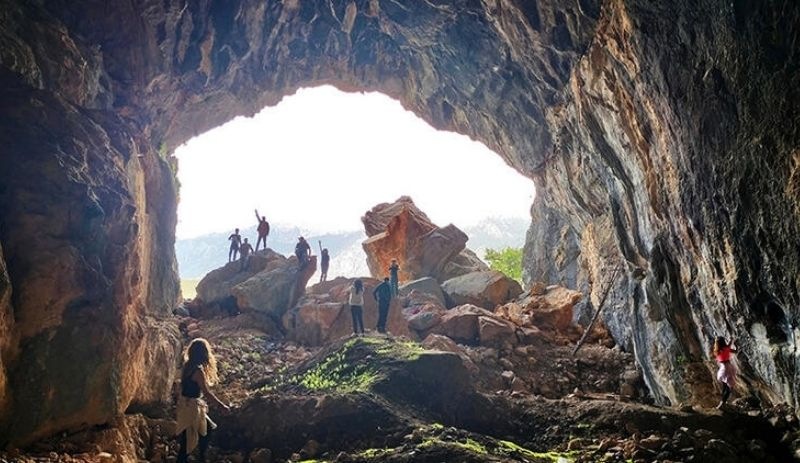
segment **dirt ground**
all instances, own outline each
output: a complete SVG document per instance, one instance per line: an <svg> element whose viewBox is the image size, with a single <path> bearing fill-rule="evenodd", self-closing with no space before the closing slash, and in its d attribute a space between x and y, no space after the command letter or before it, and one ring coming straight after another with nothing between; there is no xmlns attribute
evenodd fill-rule
<svg viewBox="0 0 800 463"><path fill-rule="evenodd" d="M369 334L362 338L346 338L319 349L284 341L270 321L246 314L235 317L210 320L175 318L187 338L201 335L213 343L220 367L220 383L214 387L221 399L234 405L231 413L210 410L218 424L207 461L239 463L286 461L374 462L509 461L534 462L776 462L799 461L800 429L794 410L784 406L760 410L739 399L727 409L659 408L649 404L630 354L595 343L586 346L573 358L571 345L541 343L511 348L466 347L440 339L434 351L410 340ZM174 410L166 409L156 418L129 414L117 422L71 434L64 434L24 449L0 453L0 462L174 462L178 447L172 435Z"/></svg>

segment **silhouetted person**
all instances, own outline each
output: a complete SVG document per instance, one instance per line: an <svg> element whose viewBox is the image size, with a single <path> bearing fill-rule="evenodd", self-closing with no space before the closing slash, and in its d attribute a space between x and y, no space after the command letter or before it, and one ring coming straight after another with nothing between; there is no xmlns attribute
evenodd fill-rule
<svg viewBox="0 0 800 463"><path fill-rule="evenodd" d="M351 311L354 335L364 334L363 311L363 306L364 302L363 293L363 283L360 279L356 279L351 287L349 291L349 303Z"/></svg>
<svg viewBox="0 0 800 463"><path fill-rule="evenodd" d="M263 245L265 250L267 248L266 243L267 237L270 231L270 226L264 215L260 217L256 208L255 215L258 222L257 230L258 236L255 251L258 251L259 245L263 239Z"/></svg>
<svg viewBox="0 0 800 463"><path fill-rule="evenodd" d="M724 337L716 337L714 343L712 352L720 366L717 373L717 378L722 384L722 392L721 401L716 408L722 408L727 402L735 385L738 371L734 362L733 356L737 351L734 339L727 343Z"/></svg>
<svg viewBox="0 0 800 463"><path fill-rule="evenodd" d="M231 241L229 251L229 262L236 260L238 254L242 239L238 228L236 228L234 233L229 236L228 240Z"/></svg>
<svg viewBox="0 0 800 463"><path fill-rule="evenodd" d="M208 408L206 401L213 403L224 410L229 410L229 406L221 402L209 389L218 379L216 360L211 350L210 344L204 338L197 338L191 342L184 355L184 363L182 368L180 386L180 394L177 405L177 431L180 447L177 459L177 463L185 463L195 447L199 447L199 461L204 463L206 450L208 446L210 431L216 426L207 416Z"/></svg>
<svg viewBox="0 0 800 463"><path fill-rule="evenodd" d="M244 237L244 242L240 245L241 264L240 271L244 271L248 268L249 264L250 255L253 250L252 246L248 243L248 239Z"/></svg>
<svg viewBox="0 0 800 463"><path fill-rule="evenodd" d="M390 276L390 282L392 293L392 297L396 297L398 295L399 287L399 276L398 274L399 270L399 266L396 259L392 259L391 264L389 268Z"/></svg>
<svg viewBox="0 0 800 463"><path fill-rule="evenodd" d="M321 269L320 282L327 281L327 273L329 268L330 258L329 253L327 248L323 249L321 245L321 241L319 241L320 251L320 267Z"/></svg>
<svg viewBox="0 0 800 463"><path fill-rule="evenodd" d="M302 270L306 265L310 256L311 250L310 246L303 236L299 237L299 238L295 248L295 254L299 262L299 265Z"/></svg>
<svg viewBox="0 0 800 463"><path fill-rule="evenodd" d="M383 282L376 287L373 291L373 296L378 303L378 312L377 331L380 333L386 333L386 325L388 317L388 313L392 297L392 289L387 276Z"/></svg>

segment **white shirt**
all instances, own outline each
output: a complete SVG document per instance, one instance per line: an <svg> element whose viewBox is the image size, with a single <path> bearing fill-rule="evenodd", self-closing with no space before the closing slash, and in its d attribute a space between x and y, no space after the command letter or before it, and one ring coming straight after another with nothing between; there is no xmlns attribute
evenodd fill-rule
<svg viewBox="0 0 800 463"><path fill-rule="evenodd" d="M352 306L363 306L364 302L363 294L363 288L360 293L356 293L355 288L351 287L350 289L349 304Z"/></svg>

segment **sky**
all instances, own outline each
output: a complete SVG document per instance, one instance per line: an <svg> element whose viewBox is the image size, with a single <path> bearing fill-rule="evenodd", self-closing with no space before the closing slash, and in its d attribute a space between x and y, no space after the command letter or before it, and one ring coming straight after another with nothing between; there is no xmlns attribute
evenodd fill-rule
<svg viewBox="0 0 800 463"><path fill-rule="evenodd" d="M311 233L348 231L363 229L359 218L374 205L408 195L438 225L454 224L461 227L472 225L487 217L528 217L534 194L534 183L510 167L496 154L483 145L462 135L437 130L387 96L377 93L345 93L329 86L301 90L250 118L240 117L190 140L174 151L179 163L180 199L178 207L177 238L187 238L255 225L254 208L272 224L294 225Z"/></svg>

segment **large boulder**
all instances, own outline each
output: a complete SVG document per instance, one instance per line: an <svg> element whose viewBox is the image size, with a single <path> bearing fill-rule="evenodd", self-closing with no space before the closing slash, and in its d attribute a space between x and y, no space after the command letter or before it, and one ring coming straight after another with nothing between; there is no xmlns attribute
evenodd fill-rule
<svg viewBox="0 0 800 463"><path fill-rule="evenodd" d="M510 322L496 317L480 316L478 319L478 331L480 344L484 346L501 346L509 344L513 345L517 343L517 339L515 326Z"/></svg>
<svg viewBox="0 0 800 463"><path fill-rule="evenodd" d="M566 334L573 326L573 311L575 306L583 297L582 293L558 286L550 286L539 291L533 291L517 301L511 302L497 308L496 314L510 321L519 326L535 326L545 331Z"/></svg>
<svg viewBox="0 0 800 463"><path fill-rule="evenodd" d="M278 319L302 297L308 282L316 270L316 256L312 256L307 265L301 269L296 256L286 257L267 248L251 255L247 268L243 269L240 261L231 262L208 273L197 285L197 300L192 306L205 307L217 304L226 306L231 305L240 310L253 310L265 313Z"/></svg>
<svg viewBox="0 0 800 463"><path fill-rule="evenodd" d="M492 313L480 307L468 304L456 307L449 310L441 317L441 322L432 328L431 333L444 335L455 341L466 344L474 345L479 343L479 317L493 317Z"/></svg>
<svg viewBox="0 0 800 463"><path fill-rule="evenodd" d="M283 324L287 331L287 338L309 345L319 345L353 334L352 317L348 302L349 290L355 278L338 278L312 286L294 308L284 315ZM374 330L377 325L377 303L372 296L372 291L381 281L370 278L361 278L364 284L364 326L366 330ZM406 317L401 307L401 300L394 298L390 307L386 330L393 335L412 336Z"/></svg>
<svg viewBox="0 0 800 463"><path fill-rule="evenodd" d="M316 256L312 256L307 265L301 269L296 256L282 259L276 259L270 262L265 269L257 273L248 279L231 288L231 295L235 298L237 306L243 310L251 309L269 314L278 319L294 306L304 293L306 285L316 270Z"/></svg>
<svg viewBox="0 0 800 463"><path fill-rule="evenodd" d="M432 296L440 305L445 306L445 298L444 293L440 285L436 279L429 277L426 277L411 281L403 285L399 288L401 294L409 294L413 291L417 291L417 292Z"/></svg>
<svg viewBox="0 0 800 463"><path fill-rule="evenodd" d="M480 269L479 267L461 268L470 262L469 256L458 260L459 266L447 266L464 251L468 236L452 224L438 228L413 202L410 197L404 196L393 203L379 204L366 213L362 218L368 238L362 245L367 255L367 263L372 275L378 279L386 276L392 259L397 259L400 268L399 281L404 282L424 277L432 277L442 281L460 268L463 273Z"/></svg>
<svg viewBox="0 0 800 463"><path fill-rule="evenodd" d="M266 249L252 254L247 269L242 269L241 260L230 262L210 272L203 277L196 287L197 294L196 298L206 304L218 303L232 296L231 288L247 280L268 267L272 268L283 267L286 263L286 258L280 254L270 249Z"/></svg>
<svg viewBox="0 0 800 463"><path fill-rule="evenodd" d="M443 283L442 288L447 295L453 305L473 304L489 310L494 310L496 306L503 304L517 297L523 292L519 283L500 272L492 270L474 272L447 280Z"/></svg>

